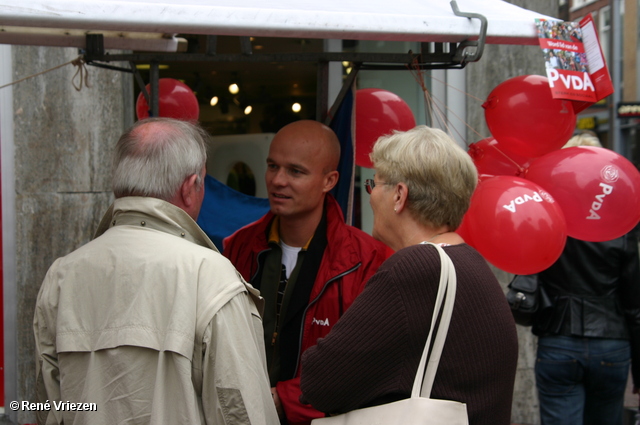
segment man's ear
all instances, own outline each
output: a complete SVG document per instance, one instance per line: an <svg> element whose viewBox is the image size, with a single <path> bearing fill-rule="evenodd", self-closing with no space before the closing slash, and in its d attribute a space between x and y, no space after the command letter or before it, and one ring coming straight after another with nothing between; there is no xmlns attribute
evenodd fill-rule
<svg viewBox="0 0 640 425"><path fill-rule="evenodd" d="M325 175L324 183L323 192L327 193L328 192L334 188L338 181L339 176L339 172L334 170L335 171L331 171Z"/></svg>
<svg viewBox="0 0 640 425"><path fill-rule="evenodd" d="M185 207L189 208L193 206L197 200L197 198L195 195L198 189L202 190L202 188L198 188L197 180L198 176L194 174L185 179L180 189L180 194L182 203Z"/></svg>

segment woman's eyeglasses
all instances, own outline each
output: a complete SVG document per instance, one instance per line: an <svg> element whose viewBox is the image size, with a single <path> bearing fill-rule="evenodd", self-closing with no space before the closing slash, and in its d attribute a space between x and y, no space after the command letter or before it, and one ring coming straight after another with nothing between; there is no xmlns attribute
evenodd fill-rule
<svg viewBox="0 0 640 425"><path fill-rule="evenodd" d="M386 185L391 184L393 183L380 182L376 183L373 179L366 179L364 185L368 194L371 194L373 189L378 185Z"/></svg>

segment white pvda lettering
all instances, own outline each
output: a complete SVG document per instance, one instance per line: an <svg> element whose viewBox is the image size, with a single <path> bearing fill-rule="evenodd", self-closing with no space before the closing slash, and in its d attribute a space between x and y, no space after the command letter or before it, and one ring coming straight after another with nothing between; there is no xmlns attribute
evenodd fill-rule
<svg viewBox="0 0 640 425"><path fill-rule="evenodd" d="M542 202L544 201L538 192L534 192L532 195L528 195L520 196L510 201L510 203L502 206L513 213L517 212L516 211L516 205L521 205L529 201Z"/></svg>
<svg viewBox="0 0 640 425"><path fill-rule="evenodd" d="M602 187L602 193L595 196L595 201L592 202L591 208L589 211L590 215L585 218L587 219L594 220L598 220L601 218L596 211L600 210L604 202L604 198L608 195L612 193L613 189L613 186L604 183L600 183L599 186Z"/></svg>
<svg viewBox="0 0 640 425"><path fill-rule="evenodd" d="M314 324L322 326L330 326L328 318L327 318L324 320L321 319L319 320L314 317L312 320L312 325Z"/></svg>
<svg viewBox="0 0 640 425"><path fill-rule="evenodd" d="M547 74L548 78L550 87L554 88L556 83L559 79L566 89L578 90L583 91L594 91L595 93L595 88L592 82L588 73L583 73L582 79L577 75L568 75L560 74L557 69L547 68Z"/></svg>

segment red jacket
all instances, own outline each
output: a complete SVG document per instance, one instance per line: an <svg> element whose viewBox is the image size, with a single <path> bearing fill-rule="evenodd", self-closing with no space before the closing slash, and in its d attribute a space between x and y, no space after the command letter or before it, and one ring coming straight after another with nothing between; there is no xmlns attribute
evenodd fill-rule
<svg viewBox="0 0 640 425"><path fill-rule="evenodd" d="M316 344L317 340L327 335L342 313L348 308L363 289L368 280L391 252L388 247L357 228L345 224L341 210L334 198L328 195L325 202L327 225L327 243L311 293L307 310L304 317L302 333L298 350L295 378L277 383L277 388L289 425L308 424L311 420L325 415L311 407L300 403L300 359L303 351ZM251 282L258 270L258 254L270 249L267 238L268 228L275 216L270 212L259 220L242 228L224 240L224 254L234 265L247 281ZM338 304L342 298L342 307Z"/></svg>

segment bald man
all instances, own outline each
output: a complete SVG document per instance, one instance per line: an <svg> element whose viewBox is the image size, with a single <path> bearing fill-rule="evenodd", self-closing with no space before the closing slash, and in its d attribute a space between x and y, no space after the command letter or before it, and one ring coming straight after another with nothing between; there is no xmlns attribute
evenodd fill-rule
<svg viewBox="0 0 640 425"><path fill-rule="evenodd" d="M263 320L267 362L274 401L282 423L295 424L308 424L312 419L325 416L299 400L300 357L305 350L327 335L338 319L350 306L369 278L386 258L387 247L359 229L346 225L339 205L329 192L337 183L339 176L337 168L340 157L340 145L336 135L330 128L316 121L305 120L292 123L282 128L271 141L265 177L271 211L257 221L241 229L225 240L224 254L253 286L259 289L265 300L265 309Z"/></svg>

